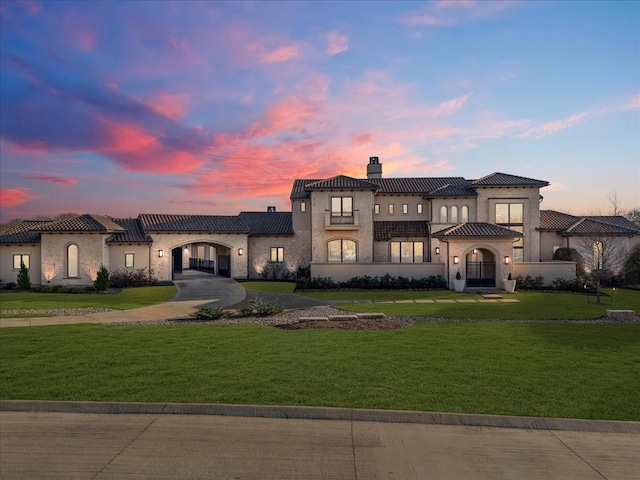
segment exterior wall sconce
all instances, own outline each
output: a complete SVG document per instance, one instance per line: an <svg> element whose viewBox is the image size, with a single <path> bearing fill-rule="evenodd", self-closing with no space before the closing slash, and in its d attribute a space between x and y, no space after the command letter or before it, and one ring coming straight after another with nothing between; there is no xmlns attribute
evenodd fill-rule
<svg viewBox="0 0 640 480"><path fill-rule="evenodd" d="M435 254L438 255L440 254L440 247L435 247Z"/></svg>
<svg viewBox="0 0 640 480"><path fill-rule="evenodd" d="M478 250L474 248L473 250L473 254L477 254L478 252Z"/></svg>
<svg viewBox="0 0 640 480"><path fill-rule="evenodd" d="M161 248L158 252L158 255L161 259L164 255L164 252Z"/></svg>
<svg viewBox="0 0 640 480"><path fill-rule="evenodd" d="M459 258L458 256L454 256L453 259L453 263L455 264L459 264Z"/></svg>
<svg viewBox="0 0 640 480"><path fill-rule="evenodd" d="M238 248L238 255L242 256L243 254L243 248Z"/></svg>
<svg viewBox="0 0 640 480"><path fill-rule="evenodd" d="M506 264L510 264L511 260L509 256L505 256L504 259L504 263Z"/></svg>

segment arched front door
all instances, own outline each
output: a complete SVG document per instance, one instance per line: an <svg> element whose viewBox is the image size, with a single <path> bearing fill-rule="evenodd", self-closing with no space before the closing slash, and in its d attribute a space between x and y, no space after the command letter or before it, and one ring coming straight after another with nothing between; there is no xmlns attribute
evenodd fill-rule
<svg viewBox="0 0 640 480"><path fill-rule="evenodd" d="M477 248L469 252L466 256L466 276L467 280L466 287L490 287L494 288L496 285L496 266L495 255L487 249Z"/></svg>

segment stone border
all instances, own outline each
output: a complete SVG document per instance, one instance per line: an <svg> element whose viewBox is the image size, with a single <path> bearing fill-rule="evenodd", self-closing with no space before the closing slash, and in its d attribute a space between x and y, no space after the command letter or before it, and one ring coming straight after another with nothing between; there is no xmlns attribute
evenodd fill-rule
<svg viewBox="0 0 640 480"><path fill-rule="evenodd" d="M535 430L558 430L588 432L609 433L640 434L640 422L626 421L592 420L540 417L448 413L370 409L289 406L169 403L98 402L49 401L13 400L0 400L0 411L99 414L140 414L213 415L264 418L327 420L358 421L392 423L409 423L413 424L513 428Z"/></svg>

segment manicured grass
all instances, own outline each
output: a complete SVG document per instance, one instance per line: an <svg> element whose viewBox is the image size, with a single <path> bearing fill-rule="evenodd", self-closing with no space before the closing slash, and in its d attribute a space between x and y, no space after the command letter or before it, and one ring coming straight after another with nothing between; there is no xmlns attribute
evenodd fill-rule
<svg viewBox="0 0 640 480"><path fill-rule="evenodd" d="M602 297L603 304L595 304L595 296L569 293L522 291L515 294L503 294L504 299L517 299L519 303L457 303L401 303L341 304L336 307L346 310L357 312L380 312L390 315L456 318L511 319L586 319L599 318L605 315L607 309L629 309L640 313L640 291L617 289L612 300L612 296ZM368 292L313 292L308 295L318 299L368 299L377 302L424 299L429 300L481 300L481 295L466 293L462 294L441 290L436 291ZM611 296L612 290L608 289L606 293Z"/></svg>
<svg viewBox="0 0 640 480"><path fill-rule="evenodd" d="M640 379L640 326L633 324L552 324L546 323L457 322L451 323L420 323L409 328L387 331L301 330L285 331L257 325L219 325L135 326L80 325L0 329L2 357L0 364L0 397L4 399L25 399L233 403L242 404L276 404L397 409L602 419L640 420L640 397L636 394Z"/></svg>
<svg viewBox="0 0 640 480"><path fill-rule="evenodd" d="M171 300L176 295L176 286L162 286L131 288L127 288L116 294L74 294L52 293L18 292L6 292L0 293L0 309L5 310L35 309L82 308L94 307L99 308L132 309L157 304Z"/></svg>
<svg viewBox="0 0 640 480"><path fill-rule="evenodd" d="M269 293L293 293L295 288L295 282L273 281L248 281L240 283L246 289Z"/></svg>

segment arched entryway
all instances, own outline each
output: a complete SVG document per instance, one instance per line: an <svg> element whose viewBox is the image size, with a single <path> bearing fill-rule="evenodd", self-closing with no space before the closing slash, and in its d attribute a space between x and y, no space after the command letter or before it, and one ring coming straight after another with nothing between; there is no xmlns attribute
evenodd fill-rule
<svg viewBox="0 0 640 480"><path fill-rule="evenodd" d="M487 287L496 288L496 257L493 252L485 248L474 248L466 254L466 286L470 288Z"/></svg>
<svg viewBox="0 0 640 480"><path fill-rule="evenodd" d="M171 270L172 278L175 273L180 273L185 269L195 270L227 277L231 276L230 248L226 246L219 244L207 242L200 242L196 243L191 243L173 248L171 251Z"/></svg>

